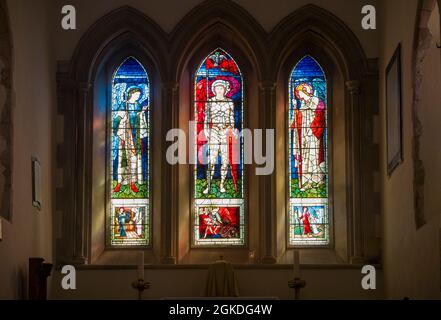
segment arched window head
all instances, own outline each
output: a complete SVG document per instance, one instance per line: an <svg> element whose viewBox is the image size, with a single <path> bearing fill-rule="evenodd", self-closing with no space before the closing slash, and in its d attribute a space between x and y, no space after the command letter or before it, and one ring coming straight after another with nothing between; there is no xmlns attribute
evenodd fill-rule
<svg viewBox="0 0 441 320"><path fill-rule="evenodd" d="M145 246L150 245L151 234L150 225L150 137L150 85L147 73L141 64L134 57L129 57L120 65L114 73L112 81L112 97L109 115L108 138L109 175L108 184L110 199L107 218L108 244L112 247Z"/></svg>
<svg viewBox="0 0 441 320"><path fill-rule="evenodd" d="M243 79L239 67L231 56L225 51L218 48L212 52L202 61L195 75L194 104L195 131L196 137L195 156L197 160L194 171L193 246L234 246L245 244L245 214L244 191L243 142L242 138L239 134L243 127Z"/></svg>
<svg viewBox="0 0 441 320"><path fill-rule="evenodd" d="M329 244L329 235L328 178L328 142L327 109L327 84L325 75L319 64L311 56L306 56L294 67L289 80L289 110L288 114L289 154L289 227L288 246L325 246Z"/></svg>

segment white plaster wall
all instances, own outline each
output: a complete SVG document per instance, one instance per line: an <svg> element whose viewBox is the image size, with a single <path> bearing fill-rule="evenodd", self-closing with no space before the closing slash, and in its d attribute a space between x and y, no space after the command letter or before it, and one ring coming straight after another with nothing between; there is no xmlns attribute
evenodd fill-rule
<svg viewBox="0 0 441 320"><path fill-rule="evenodd" d="M15 91L13 117L13 201L12 224L3 220L3 240L0 244L0 299L10 299L26 297L27 291L27 273L29 257L42 257L48 261L52 262L52 169L53 165L52 122L55 92L55 61L51 52L52 47L49 27L50 15L49 1L42 1L34 2L23 0L8 1L8 6L12 32L13 52L13 86ZM37 156L41 162L42 170L42 188L41 192L43 203L42 211L38 211L32 207L31 172L31 156Z"/></svg>
<svg viewBox="0 0 441 320"><path fill-rule="evenodd" d="M385 288L387 297L397 299L407 296L414 299L423 298L440 298L440 267L439 230L439 211L441 207L441 200L439 196L441 165L439 147L436 142L439 135L439 124L441 120L440 55L439 50L434 48L426 60L423 88L423 120L424 131L422 139L422 157L426 167L425 210L427 224L416 231L413 206L412 124L411 120L412 92L412 61L414 34L417 11L417 1L409 0L389 0L382 2L381 11L382 15L380 29L381 39L380 74L381 83L380 92L380 106L383 129L382 141L383 211L383 249ZM396 169L391 178L387 178L386 165L386 125L384 71L399 42L402 42L402 64L404 163Z"/></svg>

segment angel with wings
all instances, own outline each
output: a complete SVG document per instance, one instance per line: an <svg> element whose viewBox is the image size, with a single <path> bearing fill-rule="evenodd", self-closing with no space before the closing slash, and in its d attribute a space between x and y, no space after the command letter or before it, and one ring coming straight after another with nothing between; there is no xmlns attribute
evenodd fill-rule
<svg viewBox="0 0 441 320"><path fill-rule="evenodd" d="M113 114L113 129L117 144L118 159L117 166L117 183L113 191L116 193L120 191L122 185L126 186L130 186L131 190L136 194L139 190L139 185L143 183L144 178L143 171L143 151L147 142L149 129L148 128L148 122L146 118L147 105L142 106L141 98L143 95L142 89L137 86L128 88L126 92L126 97L118 108Z"/></svg>

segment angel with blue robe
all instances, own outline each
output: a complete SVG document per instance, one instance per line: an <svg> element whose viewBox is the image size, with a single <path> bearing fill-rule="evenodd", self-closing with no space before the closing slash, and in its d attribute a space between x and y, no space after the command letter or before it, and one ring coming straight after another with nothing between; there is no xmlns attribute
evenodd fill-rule
<svg viewBox="0 0 441 320"><path fill-rule="evenodd" d="M126 228L126 224L130 219L131 215L130 212L127 212L123 209L125 208L120 208L119 211L118 217L119 229L119 233L120 237L126 237L127 235Z"/></svg>
<svg viewBox="0 0 441 320"><path fill-rule="evenodd" d="M144 182L145 178L143 171L147 169L145 166L146 160L146 147L149 131L147 118L146 117L147 105L142 106L140 99L142 95L141 88L134 86L127 90L126 98L118 106L118 110L113 112L113 127L115 139L114 149L116 146L117 158L117 183L113 191L116 193L120 191L122 185L129 186L135 194L139 191L138 187Z"/></svg>

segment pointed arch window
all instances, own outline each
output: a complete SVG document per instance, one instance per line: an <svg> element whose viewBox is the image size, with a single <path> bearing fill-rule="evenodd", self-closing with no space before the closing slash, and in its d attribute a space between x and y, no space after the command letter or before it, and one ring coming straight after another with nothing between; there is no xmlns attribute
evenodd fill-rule
<svg viewBox="0 0 441 320"><path fill-rule="evenodd" d="M109 165L107 185L110 202L107 214L107 246L115 247L149 246L151 241L150 202L150 84L146 69L133 57L128 57L117 69L113 74L111 106L108 115L108 135L107 142Z"/></svg>
<svg viewBox="0 0 441 320"><path fill-rule="evenodd" d="M193 196L194 200L193 217L193 245L205 247L212 246L239 246L245 244L245 218L243 150L243 141L240 133L243 127L243 101L244 95L243 78L239 67L230 54L219 48L209 54L199 66L196 72L194 82L194 112L196 141L195 152L196 164L194 168L194 187Z"/></svg>
<svg viewBox="0 0 441 320"><path fill-rule="evenodd" d="M289 110L288 114L289 156L289 211L288 246L328 246L330 241L328 178L328 135L327 82L322 67L310 56L306 56L294 67L289 80Z"/></svg>

